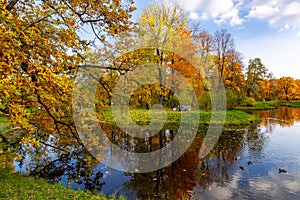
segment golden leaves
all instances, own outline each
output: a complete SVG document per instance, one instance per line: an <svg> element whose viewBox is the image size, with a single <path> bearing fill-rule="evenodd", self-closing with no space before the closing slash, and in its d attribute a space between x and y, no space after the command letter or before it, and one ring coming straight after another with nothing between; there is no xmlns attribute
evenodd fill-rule
<svg viewBox="0 0 300 200"><path fill-rule="evenodd" d="M35 138L29 137L23 137L20 142L20 144L29 144L33 147L39 147L40 145L40 141ZM22 159L22 156L21 155L17 155L15 159Z"/></svg>
<svg viewBox="0 0 300 200"><path fill-rule="evenodd" d="M296 97L299 90L298 86L293 78L289 77L281 77L277 82L278 86L278 90L281 98L287 100L294 99Z"/></svg>
<svg viewBox="0 0 300 200"><path fill-rule="evenodd" d="M93 23L99 37L107 34L107 28L116 33L129 28L129 14L133 9L131 0L123 4L128 6L122 8L119 5L117 9L109 9L109 5L118 5L122 1L116 0L113 3L109 1L103 5L96 1L91 0L79 1L71 0L67 2L63 1L50 0L39 2L24 1L15 5L14 9L9 11L5 9L5 1L0 1L0 42L1 46L0 53L0 107L11 120L14 126L18 126L29 133L33 133L34 126L41 132L45 132L55 134L63 133L67 135L71 135L70 131L75 131L72 127L71 106L73 84L76 68L75 66L82 61L77 55L85 51L87 47L86 43L82 42L78 34L79 28L86 28L85 24L91 25L84 20L90 19L95 20ZM38 146L39 142L32 139L23 139L34 146ZM64 138L65 141L70 138ZM82 27L79 22L82 22Z"/></svg>

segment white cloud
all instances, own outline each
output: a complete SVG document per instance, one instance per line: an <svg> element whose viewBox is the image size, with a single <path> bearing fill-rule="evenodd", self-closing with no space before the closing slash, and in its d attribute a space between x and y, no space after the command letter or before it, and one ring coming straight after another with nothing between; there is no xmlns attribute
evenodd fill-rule
<svg viewBox="0 0 300 200"><path fill-rule="evenodd" d="M267 1L267 0L263 2L265 3L264 4L255 2L250 4L252 7L249 12L249 14L244 18L253 19L257 19L262 21L266 21L270 26L277 28L280 30L295 30L296 32L300 30L300 2L287 0ZM256 5L253 3L257 3Z"/></svg>
<svg viewBox="0 0 300 200"><path fill-rule="evenodd" d="M299 17L300 11L300 3L298 2L291 2L290 4L286 5L283 15L289 15L287 16L294 15L298 15Z"/></svg>
<svg viewBox="0 0 300 200"><path fill-rule="evenodd" d="M225 13L221 16L220 17L223 21L221 22L226 22L227 19L230 19L229 22L230 25L233 26L238 25L242 25L244 21L245 20L241 19L238 15L239 11L237 8L233 8L230 12Z"/></svg>
<svg viewBox="0 0 300 200"><path fill-rule="evenodd" d="M196 20L200 18L201 17L197 14L199 13L194 12L191 12L189 17L194 20Z"/></svg>
<svg viewBox="0 0 300 200"><path fill-rule="evenodd" d="M273 16L277 15L280 11L280 10L275 4L275 6L271 4L265 4L267 5L263 5L255 6L250 10L248 16L247 14L246 18L250 18L265 19L271 18Z"/></svg>
<svg viewBox="0 0 300 200"><path fill-rule="evenodd" d="M276 28L279 30L292 30L296 32L300 31L300 1L298 0L230 0L179 0L185 9L190 15L192 19L211 20L218 24L228 24L231 26L241 26L246 21L259 20L268 23L271 27Z"/></svg>
<svg viewBox="0 0 300 200"><path fill-rule="evenodd" d="M200 19L205 20L209 19L213 19L215 22L219 24L224 23L229 23L231 26L240 25L244 22L244 19L240 18L239 15L239 8L238 8L241 4L242 0L208 0L181 0L181 2L186 10L186 11L190 13L191 14L189 15L195 19L195 13L197 13Z"/></svg>

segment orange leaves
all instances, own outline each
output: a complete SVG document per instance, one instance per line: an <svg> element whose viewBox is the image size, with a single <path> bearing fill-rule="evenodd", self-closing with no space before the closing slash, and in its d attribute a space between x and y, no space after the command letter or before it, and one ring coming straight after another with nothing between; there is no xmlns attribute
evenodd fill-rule
<svg viewBox="0 0 300 200"><path fill-rule="evenodd" d="M296 97L299 90L298 86L293 78L289 77L281 77L277 82L278 86L278 90L281 98L287 100L294 99Z"/></svg>
<svg viewBox="0 0 300 200"><path fill-rule="evenodd" d="M266 79L263 79L259 81L260 89L259 91L258 89L258 98L260 99L267 100L265 99L270 99L271 97L271 86L270 81Z"/></svg>

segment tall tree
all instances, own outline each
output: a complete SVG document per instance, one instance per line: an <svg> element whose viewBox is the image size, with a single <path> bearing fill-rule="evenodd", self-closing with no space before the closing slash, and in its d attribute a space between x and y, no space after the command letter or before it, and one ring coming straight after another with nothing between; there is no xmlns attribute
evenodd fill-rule
<svg viewBox="0 0 300 200"><path fill-rule="evenodd" d="M166 1L162 1L159 3L150 3L148 7L143 11L138 21L139 31L140 45L154 49L154 53L150 62L156 62L159 76L159 80L161 88L163 92L162 73L161 66L166 63L164 61L167 56L170 56L170 52L175 48L174 42L178 39L178 35L186 31L188 28L187 18L186 17L183 9L179 5ZM161 93L159 102L162 104L163 98L162 92Z"/></svg>
<svg viewBox="0 0 300 200"><path fill-rule="evenodd" d="M225 30L219 30L215 32L215 42L216 60L216 64L218 68L219 73L221 78L225 79L225 73L227 69L227 60L228 56L232 54L235 48L234 43L234 41L230 33L229 33Z"/></svg>
<svg viewBox="0 0 300 200"><path fill-rule="evenodd" d="M224 83L227 89L230 89L239 93L243 92L244 90L245 84L245 80L244 75L242 71L243 70L242 63L242 54L236 51L237 50L232 50L230 54L227 57L227 68L224 77Z"/></svg>
<svg viewBox="0 0 300 200"><path fill-rule="evenodd" d="M202 89L206 90L208 89L204 87L205 83L205 80L202 78L208 79L214 68L213 58L215 39L211 34L204 30L199 33L194 34L192 38L193 40L194 45L196 49L196 55L198 59L197 66L198 66L197 71L198 82L203 81L204 81L204 83L204 84L200 85L204 88L201 88L199 84L197 85L199 86L197 89L199 95L202 91L203 93Z"/></svg>
<svg viewBox="0 0 300 200"><path fill-rule="evenodd" d="M257 94L259 86L259 81L266 77L268 71L264 64L262 62L260 58L256 58L254 59L250 59L247 67L246 70L245 77L246 75L246 93L249 98L251 94L251 92L254 93L255 96L258 96L255 94Z"/></svg>
<svg viewBox="0 0 300 200"><path fill-rule="evenodd" d="M80 55L87 49L90 42L81 39L79 33L80 31L89 27L94 33L96 38L103 42L108 35L113 35L122 31L129 29L132 23L129 21L131 13L134 9L132 0L125 1L117 0L112 1L74 0L51 0L47 1L43 0L32 1L22 0L0 1L0 42L2 45L0 52L1 68L0 73L1 77L0 84L0 111L11 119L12 123L27 131L29 133L33 133L35 127L36 134L45 132L59 135L69 141L70 135L76 136L76 133L71 116L71 97L73 85L73 81L70 77L70 72L76 70L78 65L82 60Z"/></svg>
<svg viewBox="0 0 300 200"><path fill-rule="evenodd" d="M216 54L215 55L215 64L218 71L215 72L219 74L219 84L226 79L226 71L228 71L227 66L227 59L230 54L234 51L234 41L230 33L228 33L225 29L219 31L219 30L215 32L215 41L214 46Z"/></svg>

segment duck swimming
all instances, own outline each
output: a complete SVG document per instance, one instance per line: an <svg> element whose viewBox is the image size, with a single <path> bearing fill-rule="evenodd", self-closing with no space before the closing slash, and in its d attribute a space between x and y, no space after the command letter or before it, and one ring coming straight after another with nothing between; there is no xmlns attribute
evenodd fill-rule
<svg viewBox="0 0 300 200"><path fill-rule="evenodd" d="M282 168L279 168L279 173L287 173L287 170Z"/></svg>

